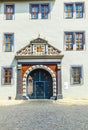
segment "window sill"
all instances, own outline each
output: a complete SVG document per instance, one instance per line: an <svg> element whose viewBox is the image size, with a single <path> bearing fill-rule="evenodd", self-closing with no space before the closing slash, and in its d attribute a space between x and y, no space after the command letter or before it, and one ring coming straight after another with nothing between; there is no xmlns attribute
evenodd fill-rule
<svg viewBox="0 0 88 130"><path fill-rule="evenodd" d="M66 51L73 51L73 49L66 49Z"/></svg>
<svg viewBox="0 0 88 130"><path fill-rule="evenodd" d="M78 84L69 84L72 86L70 87L81 86L84 84L82 83Z"/></svg>
<svg viewBox="0 0 88 130"><path fill-rule="evenodd" d="M77 51L83 51L84 49L79 48L77 49L75 50Z"/></svg>
<svg viewBox="0 0 88 130"><path fill-rule="evenodd" d="M13 84L3 84L1 85L7 86L11 86Z"/></svg>
<svg viewBox="0 0 88 130"><path fill-rule="evenodd" d="M81 19L85 19L85 17L81 17L83 18L79 17L80 18L72 17L68 18L70 17L64 17L64 19L79 19L77 20Z"/></svg>

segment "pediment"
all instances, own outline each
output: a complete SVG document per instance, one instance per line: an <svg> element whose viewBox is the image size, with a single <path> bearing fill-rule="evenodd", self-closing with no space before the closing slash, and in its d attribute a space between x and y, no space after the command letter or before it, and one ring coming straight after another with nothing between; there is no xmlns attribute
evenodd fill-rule
<svg viewBox="0 0 88 130"><path fill-rule="evenodd" d="M50 44L49 45L48 41L45 41L47 40L40 38L36 38L38 39L35 39L29 42L31 43L29 44L17 52L16 56L56 56L60 55L60 53L61 51L57 49Z"/></svg>
<svg viewBox="0 0 88 130"><path fill-rule="evenodd" d="M34 44L39 43L48 43L48 41L46 41L46 40L39 37L35 39L30 42L31 43L36 43Z"/></svg>

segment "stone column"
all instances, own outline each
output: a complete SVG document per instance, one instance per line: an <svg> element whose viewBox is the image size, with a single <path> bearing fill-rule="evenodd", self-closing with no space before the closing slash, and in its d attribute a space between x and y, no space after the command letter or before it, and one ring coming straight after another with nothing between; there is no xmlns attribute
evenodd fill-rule
<svg viewBox="0 0 88 130"><path fill-rule="evenodd" d="M16 98L18 99L22 99L22 65L21 64L17 66L17 94Z"/></svg>
<svg viewBox="0 0 88 130"><path fill-rule="evenodd" d="M58 64L57 67L57 80L58 88L57 92L58 90L57 95L57 99L62 99L63 95L62 97L62 84L61 71L61 64Z"/></svg>

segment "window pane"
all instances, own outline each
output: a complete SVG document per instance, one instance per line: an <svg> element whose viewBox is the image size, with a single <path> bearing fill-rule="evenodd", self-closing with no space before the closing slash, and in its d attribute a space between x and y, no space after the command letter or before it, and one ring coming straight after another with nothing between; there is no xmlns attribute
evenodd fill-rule
<svg viewBox="0 0 88 130"><path fill-rule="evenodd" d="M73 33L65 33L65 40L66 50L73 50L74 39L73 38Z"/></svg>
<svg viewBox="0 0 88 130"><path fill-rule="evenodd" d="M13 19L14 11L14 5L5 5L5 8L6 20L12 20Z"/></svg>
<svg viewBox="0 0 88 130"><path fill-rule="evenodd" d="M41 5L41 18L44 19L48 19L49 9L49 4L43 4L45 5Z"/></svg>
<svg viewBox="0 0 88 130"><path fill-rule="evenodd" d="M12 68L3 68L4 70L4 84L11 84L12 72Z"/></svg>
<svg viewBox="0 0 88 130"><path fill-rule="evenodd" d="M4 34L4 42L5 52L12 52L12 49L14 41L14 35L12 34Z"/></svg>
<svg viewBox="0 0 88 130"><path fill-rule="evenodd" d="M38 19L39 9L39 5L35 4L36 5L31 5L31 18L34 19Z"/></svg>
<svg viewBox="0 0 88 130"><path fill-rule="evenodd" d="M83 50L84 40L84 34L82 33L76 33L76 49L79 50Z"/></svg>
<svg viewBox="0 0 88 130"><path fill-rule="evenodd" d="M78 3L80 4L76 4L76 18L83 18L83 14L84 4L82 3Z"/></svg>
<svg viewBox="0 0 88 130"><path fill-rule="evenodd" d="M81 67L72 67L72 74L73 84L80 84L81 82L81 78L82 76L81 71Z"/></svg>
<svg viewBox="0 0 88 130"><path fill-rule="evenodd" d="M73 4L65 4L65 12L66 18L72 18L73 16Z"/></svg>

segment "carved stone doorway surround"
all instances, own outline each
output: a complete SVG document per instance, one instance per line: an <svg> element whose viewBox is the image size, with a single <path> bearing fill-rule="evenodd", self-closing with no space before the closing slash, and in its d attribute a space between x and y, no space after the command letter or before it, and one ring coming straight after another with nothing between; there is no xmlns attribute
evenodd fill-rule
<svg viewBox="0 0 88 130"><path fill-rule="evenodd" d="M27 96L27 78L30 73L31 72L36 69L43 69L49 72L52 78L53 84L53 96L56 96L56 77L53 71L48 67L44 65L35 65L31 67L25 72L25 73L23 77L23 82L22 80L23 86L23 96Z"/></svg>

